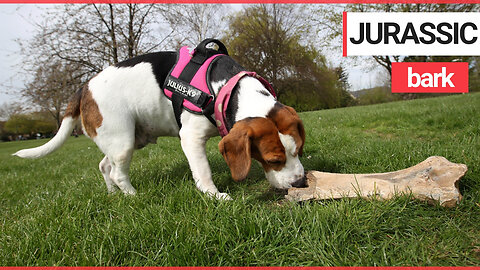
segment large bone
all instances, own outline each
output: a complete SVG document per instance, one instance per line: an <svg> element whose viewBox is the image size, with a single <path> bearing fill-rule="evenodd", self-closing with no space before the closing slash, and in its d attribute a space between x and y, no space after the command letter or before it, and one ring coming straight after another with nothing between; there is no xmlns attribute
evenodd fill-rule
<svg viewBox="0 0 480 270"><path fill-rule="evenodd" d="M410 168L392 172L371 174L342 174L311 171L307 172L308 187L304 188L293 188L289 189L286 198L292 201L301 201L313 199L317 200L328 199L335 199L347 197L355 197L389 199L398 194L412 194L414 198L432 203L438 203L445 207L454 207L459 203L462 197L458 188L458 181L463 177L467 170L467 165L453 163L442 157L434 156L428 158L424 161Z"/></svg>

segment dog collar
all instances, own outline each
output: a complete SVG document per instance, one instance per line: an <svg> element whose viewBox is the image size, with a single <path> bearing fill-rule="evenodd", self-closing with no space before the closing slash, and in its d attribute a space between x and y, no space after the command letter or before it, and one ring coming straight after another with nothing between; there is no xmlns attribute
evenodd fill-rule
<svg viewBox="0 0 480 270"><path fill-rule="evenodd" d="M219 132L222 137L226 136L229 132L229 131L226 125L226 112L231 95L234 88L238 83L240 79L246 76L254 77L260 81L275 98L276 96L275 91L268 81L263 78L255 73L256 72L241 71L229 80L220 90L215 100L214 113L216 121L217 128Z"/></svg>

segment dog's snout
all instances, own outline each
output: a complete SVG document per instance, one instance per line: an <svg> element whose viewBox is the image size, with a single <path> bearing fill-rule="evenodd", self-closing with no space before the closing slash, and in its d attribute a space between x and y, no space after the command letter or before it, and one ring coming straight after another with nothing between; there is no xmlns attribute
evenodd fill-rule
<svg viewBox="0 0 480 270"><path fill-rule="evenodd" d="M304 176L300 178L290 185L294 186L292 187L301 188L306 187L306 177Z"/></svg>

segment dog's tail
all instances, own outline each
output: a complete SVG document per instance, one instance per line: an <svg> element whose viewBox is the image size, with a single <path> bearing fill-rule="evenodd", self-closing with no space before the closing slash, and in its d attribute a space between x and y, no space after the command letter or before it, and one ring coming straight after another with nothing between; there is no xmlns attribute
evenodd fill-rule
<svg viewBox="0 0 480 270"><path fill-rule="evenodd" d="M12 155L16 156L23 158L39 158L47 155L53 152L61 147L71 134L74 128L78 122L80 114L80 106L82 95L82 89L79 89L70 101L67 107L66 112L59 129L56 135L49 141L45 144L36 148L26 149L20 150Z"/></svg>

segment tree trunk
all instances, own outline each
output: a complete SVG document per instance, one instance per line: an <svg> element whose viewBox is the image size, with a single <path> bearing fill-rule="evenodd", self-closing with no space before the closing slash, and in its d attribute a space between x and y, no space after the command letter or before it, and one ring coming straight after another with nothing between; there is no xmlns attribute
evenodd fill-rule
<svg viewBox="0 0 480 270"><path fill-rule="evenodd" d="M130 58L134 57L135 36L134 29L134 20L136 5L134 4L128 4L129 15L128 28L128 57Z"/></svg>
<svg viewBox="0 0 480 270"><path fill-rule="evenodd" d="M112 48L113 58L114 64L115 64L119 62L118 57L118 46L116 38L115 29L114 14L113 5L111 4L109 4L110 14L110 35L112 43Z"/></svg>

